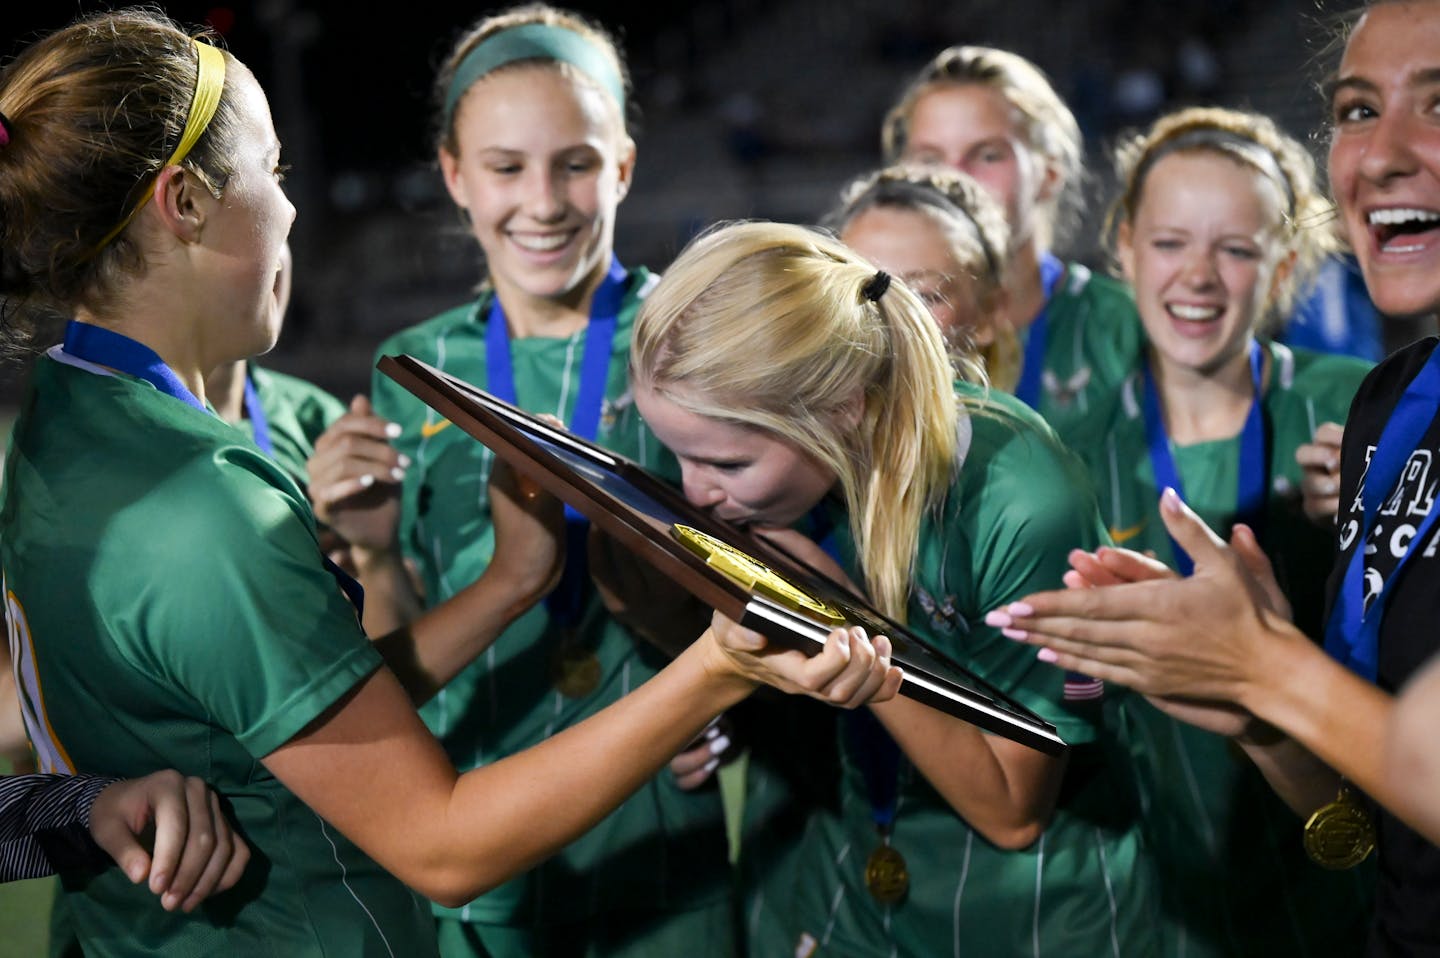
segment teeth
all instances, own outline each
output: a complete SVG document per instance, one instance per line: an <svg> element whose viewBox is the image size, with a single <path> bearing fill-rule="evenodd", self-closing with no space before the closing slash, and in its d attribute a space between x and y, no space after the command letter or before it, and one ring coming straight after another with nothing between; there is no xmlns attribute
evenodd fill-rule
<svg viewBox="0 0 1440 958"><path fill-rule="evenodd" d="M539 252L546 252L555 250L565 245L572 234L567 232L559 234L511 234L511 238L519 245L528 250Z"/></svg>
<svg viewBox="0 0 1440 958"><path fill-rule="evenodd" d="M1217 307L1210 307L1179 304L1168 304L1168 309L1172 315L1184 320L1199 321L1210 320L1218 317L1222 311Z"/></svg>
<svg viewBox="0 0 1440 958"><path fill-rule="evenodd" d="M1368 215L1368 223L1372 225L1397 225L1413 222L1435 222L1440 221L1440 212L1415 208L1376 209Z"/></svg>

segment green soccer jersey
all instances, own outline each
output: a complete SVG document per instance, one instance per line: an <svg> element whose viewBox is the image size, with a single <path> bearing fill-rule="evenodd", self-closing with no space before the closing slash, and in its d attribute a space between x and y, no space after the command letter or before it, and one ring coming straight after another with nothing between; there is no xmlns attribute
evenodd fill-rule
<svg viewBox="0 0 1440 958"><path fill-rule="evenodd" d="M296 377L262 368L252 362L247 364L246 372L254 384L266 422L272 448L269 453L304 490L308 484L307 461L314 451L315 442L331 424L345 414L347 408L341 401L316 385ZM253 422L247 417L238 424L254 437Z"/></svg>
<svg viewBox="0 0 1440 958"><path fill-rule="evenodd" d="M1271 790L1255 767L1225 739L1170 718L1137 696L1120 702L1118 719L1127 730L1141 784L1146 831L1161 874L1167 953L1176 956L1292 955L1349 956L1363 952L1369 912L1371 874L1365 869L1330 873L1309 862L1301 845L1302 822ZM1260 538L1304 631L1319 639L1325 584L1333 560L1334 534L1306 519L1301 506L1296 448L1310 440L1318 423L1345 421L1350 401L1371 364L1269 343L1270 374L1262 405L1269 444L1270 491ZM1113 541L1132 549L1149 550L1173 565L1174 549L1158 513L1159 495L1145 437L1142 376L1138 371L1125 380L1109 411L1075 432L1077 449L1090 469ZM1240 451L1239 437L1171 448L1188 503L1212 528L1227 536L1235 517Z"/></svg>
<svg viewBox="0 0 1440 958"><path fill-rule="evenodd" d="M270 776L259 760L288 741L381 665L352 608L321 561L312 514L294 482L231 426L144 383L70 358L57 349L37 363L7 457L0 535L11 645L31 739L44 769L135 777L169 766L205 779L223 795L254 856L239 885L189 915L162 911L146 888L132 885L118 869L67 885L66 898L74 928L89 955L389 955L433 953L433 930L424 904Z"/></svg>
<svg viewBox="0 0 1440 958"><path fill-rule="evenodd" d="M966 824L909 763L901 759L891 846L906 858L910 879L908 895L898 904L882 905L869 895L864 880L866 859L878 843L866 773L868 754L843 735L843 787L839 812L818 812L807 829L794 910L799 921L797 956L903 956L1144 956L1154 953L1148 861L1142 851L1134 786L1120 746L1105 725L1101 699L1066 700L1065 673L1036 660L1034 648L1007 639L983 623L985 613L1030 592L1059 585L1069 549L1096 546L1104 537L1092 494L1077 462L1061 448L1037 417L1011 397L991 394L989 404L968 417L969 440L957 478L939 512L922 525L908 614L909 626L1052 724L1072 747L1056 811L1041 838L1024 851L999 850ZM853 569L854 553L843 521L836 523L841 555ZM959 386L962 396L978 398L973 387Z"/></svg>
<svg viewBox="0 0 1440 958"><path fill-rule="evenodd" d="M612 910L639 907L686 911L729 895L723 815L717 790L684 793L664 771L596 827L546 863L458 910L437 909L437 914L486 924L525 925L577 921ZM421 711L459 768L473 768L525 749L595 713L641 684L663 666L664 658L613 620L591 594L577 627L561 628L542 603L531 609ZM494 454L390 380L377 374L372 395L377 414L403 426L395 447L413 460L402 485L401 543L419 568L430 604L441 602L476 580L489 564L495 542L486 489ZM618 318L597 442L663 475L678 475L675 460L642 424L628 388L629 339L638 305L656 279L644 270L632 271ZM455 309L391 337L380 347L380 354L408 354L483 388L486 384L486 327L491 298L487 292L476 303ZM523 338L510 341L518 405L530 411L554 414L568 422L575 402L587 329L565 338ZM572 697L557 690L553 667L562 646L579 649L599 664L599 679L590 692Z"/></svg>
<svg viewBox="0 0 1440 958"><path fill-rule="evenodd" d="M1037 410L1068 446L1072 443L1071 429L1091 416L1096 409L1107 407L1114 390L1135 367L1143 340L1143 331L1129 287L1116 279L1095 273L1080 263L1068 263L1046 307L1047 337Z"/></svg>

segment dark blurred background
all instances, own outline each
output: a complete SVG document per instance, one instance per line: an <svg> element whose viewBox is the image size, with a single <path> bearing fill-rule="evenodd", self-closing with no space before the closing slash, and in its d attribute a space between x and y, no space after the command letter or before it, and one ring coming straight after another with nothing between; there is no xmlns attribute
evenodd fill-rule
<svg viewBox="0 0 1440 958"><path fill-rule="evenodd" d="M878 164L880 119L907 79L941 48L956 43L984 43L1014 49L1045 68L1082 123L1090 150L1087 222L1069 247L1074 256L1099 263L1095 225L1109 193L1104 149L1119 133L1179 104L1216 103L1260 109L1318 147L1323 111L1313 85L1331 65L1321 49L1329 16L1314 0L955 0L708 0L670 5L615 0L571 3L621 35L637 90L639 161L635 186L621 211L616 248L626 262L662 268L693 233L719 218L760 217L808 222L824 212L845 180ZM491 7L419 1L378 7L335 0L265 0L216 4L175 1L160 5L182 24L210 24L257 76L269 95L291 173L286 185L300 213L292 238L296 267L295 292L284 336L266 364L305 376L344 396L366 387L373 348L383 336L465 299L480 275L478 256L445 198L429 143L429 91L433 68L459 33ZM112 4L78 0L11 0L0 9L0 47L7 59L35 35Z"/></svg>

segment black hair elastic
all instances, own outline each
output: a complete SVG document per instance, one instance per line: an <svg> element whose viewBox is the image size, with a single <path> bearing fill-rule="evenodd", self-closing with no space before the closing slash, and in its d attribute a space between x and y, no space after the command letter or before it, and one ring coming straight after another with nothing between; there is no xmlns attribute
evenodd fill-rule
<svg viewBox="0 0 1440 958"><path fill-rule="evenodd" d="M881 298L891 285L891 275L882 270L878 270L874 276L866 282L861 291L864 298L872 302L876 302Z"/></svg>

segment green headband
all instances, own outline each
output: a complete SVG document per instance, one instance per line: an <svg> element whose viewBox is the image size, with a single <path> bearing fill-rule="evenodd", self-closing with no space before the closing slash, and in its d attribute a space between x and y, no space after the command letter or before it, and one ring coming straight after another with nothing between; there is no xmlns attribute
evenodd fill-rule
<svg viewBox="0 0 1440 958"><path fill-rule="evenodd" d="M619 107L623 118L625 103L623 79L612 59L591 40L569 28L536 23L509 28L491 36L474 46L456 68L445 99L444 112L445 128L449 127L456 106L463 95L474 83L501 66L518 61L536 59L569 63L597 82L610 93Z"/></svg>

